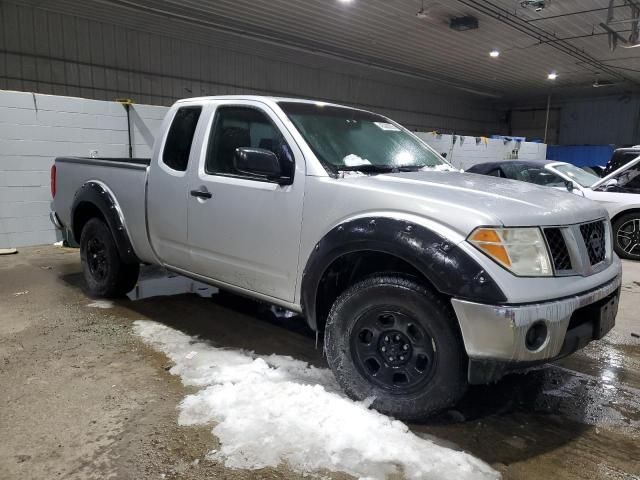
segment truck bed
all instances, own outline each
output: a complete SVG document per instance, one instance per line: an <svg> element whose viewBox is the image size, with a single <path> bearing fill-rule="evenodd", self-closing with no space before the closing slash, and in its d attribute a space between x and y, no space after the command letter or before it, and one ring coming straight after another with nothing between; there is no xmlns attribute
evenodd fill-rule
<svg viewBox="0 0 640 480"><path fill-rule="evenodd" d="M75 194L80 186L89 181L98 182L109 191L116 200L120 215L130 237L131 243L139 259L145 262L150 262L154 258L146 231L146 185L150 158L98 158L76 157L58 157L55 161L57 172L57 192L54 202L54 208L63 224L68 228L71 224L71 211Z"/></svg>

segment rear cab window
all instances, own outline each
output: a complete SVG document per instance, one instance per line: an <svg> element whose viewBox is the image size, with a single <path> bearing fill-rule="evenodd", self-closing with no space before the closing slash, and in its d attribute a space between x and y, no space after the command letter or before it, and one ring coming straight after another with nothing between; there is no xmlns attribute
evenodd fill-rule
<svg viewBox="0 0 640 480"><path fill-rule="evenodd" d="M186 171L196 128L202 111L202 106L186 106L178 109L175 115L168 133L162 156L162 161L166 166L175 171L182 172Z"/></svg>

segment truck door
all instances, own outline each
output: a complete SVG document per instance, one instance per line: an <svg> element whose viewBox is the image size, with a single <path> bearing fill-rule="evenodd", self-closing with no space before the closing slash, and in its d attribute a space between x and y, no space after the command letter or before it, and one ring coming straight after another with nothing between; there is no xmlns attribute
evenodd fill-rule
<svg viewBox="0 0 640 480"><path fill-rule="evenodd" d="M190 190L192 195L189 201L189 241L191 248L193 272L225 284L293 303L297 273L304 193L305 167L302 153L280 119L266 105L256 101L221 101L216 104L215 112L208 128L197 171L192 171ZM235 171L233 161L235 150L240 147L252 147L266 149L295 162L293 184L284 186Z"/></svg>
<svg viewBox="0 0 640 480"><path fill-rule="evenodd" d="M196 144L194 140L202 110L202 105L186 105L177 108L169 126L163 124L165 135L154 153L150 170L147 189L147 218L150 240L156 254L163 265L184 269L190 269L191 259L188 244L188 231L187 227L189 194L187 169L190 163L198 161L198 150L190 148Z"/></svg>

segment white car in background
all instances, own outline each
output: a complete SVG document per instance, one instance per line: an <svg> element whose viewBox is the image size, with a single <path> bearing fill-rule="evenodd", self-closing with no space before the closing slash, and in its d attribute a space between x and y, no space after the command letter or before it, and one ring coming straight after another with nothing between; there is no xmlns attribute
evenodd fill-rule
<svg viewBox="0 0 640 480"><path fill-rule="evenodd" d="M468 173L476 173L523 181L557 188L561 188L601 203L609 212L611 218L615 252L622 258L640 260L640 155L638 157L610 174L602 178L569 163L553 161L531 161L509 160L479 164L467 169Z"/></svg>

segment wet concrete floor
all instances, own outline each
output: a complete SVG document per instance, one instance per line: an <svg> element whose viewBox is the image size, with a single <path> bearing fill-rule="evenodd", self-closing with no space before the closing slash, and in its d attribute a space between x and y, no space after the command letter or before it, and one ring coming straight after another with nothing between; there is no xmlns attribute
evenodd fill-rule
<svg viewBox="0 0 640 480"><path fill-rule="evenodd" d="M166 371L166 359L143 346L131 333L131 322L144 317L210 341L219 346L287 355L325 368L321 350L315 348L315 336L299 317L154 268L145 269L137 288L125 300L97 303L85 295L77 251L53 247L29 248L12 257L0 257L0 399L5 405L0 411L0 478L138 478L302 478L284 468L246 472L230 470L202 459L216 443L207 430L176 426L176 406L185 389ZM559 362L507 377L495 385L471 388L459 405L422 425L410 425L416 434L437 437L440 442L469 452L491 464L507 479L640 479L640 264L625 263L624 285L617 326L606 338ZM326 474L331 478L341 478L341 474Z"/></svg>

